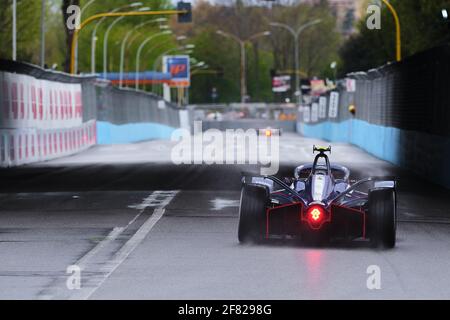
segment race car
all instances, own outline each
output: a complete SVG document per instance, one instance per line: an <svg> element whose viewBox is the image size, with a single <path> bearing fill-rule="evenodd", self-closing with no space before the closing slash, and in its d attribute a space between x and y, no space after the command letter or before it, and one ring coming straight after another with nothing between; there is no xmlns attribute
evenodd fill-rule
<svg viewBox="0 0 450 320"><path fill-rule="evenodd" d="M397 215L396 208L396 180L391 177L370 177L356 182L350 181L350 171L346 167L330 163L327 153L331 154L331 147L319 147L313 146L313 154L317 153L313 163L299 166L295 169L293 178L280 179L274 176L261 176L250 174L243 174L239 214L238 239L241 243L251 242L256 243L271 239L296 239L315 244L322 244L334 241L349 241L364 242L374 247L395 248L396 238Z"/></svg>
<svg viewBox="0 0 450 320"><path fill-rule="evenodd" d="M282 131L281 129L277 129L269 127L261 129L259 129L257 131L258 135L262 136L271 137L276 135L281 137Z"/></svg>

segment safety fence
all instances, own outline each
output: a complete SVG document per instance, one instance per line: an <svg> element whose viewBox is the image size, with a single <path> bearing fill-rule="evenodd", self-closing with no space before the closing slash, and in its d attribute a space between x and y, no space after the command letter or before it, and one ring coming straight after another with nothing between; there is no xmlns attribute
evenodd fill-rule
<svg viewBox="0 0 450 320"><path fill-rule="evenodd" d="M120 89L116 87L108 86L97 86L96 91L96 99L95 103L97 112L97 120L103 121L118 125L134 123L156 123L166 125L172 127L179 127L179 114L180 108L151 93L124 88Z"/></svg>
<svg viewBox="0 0 450 320"><path fill-rule="evenodd" d="M180 127L180 122L188 123L186 112L152 94L126 89L113 88L109 83L91 76L71 76L63 73L44 70L29 64L0 59L0 167L8 167L53 159L82 151L98 143L123 143L158 138L168 138L175 129Z"/></svg>
<svg viewBox="0 0 450 320"><path fill-rule="evenodd" d="M374 70L349 74L347 79L340 82L337 90L314 99L312 105L300 107L297 128L303 135L338 142L348 142L359 146L380 158L409 169L431 180L450 187L450 168L447 164L450 156L450 89L450 45L445 45L410 57L399 63L390 64Z"/></svg>
<svg viewBox="0 0 450 320"><path fill-rule="evenodd" d="M229 104L206 104L190 105L188 108L194 120L208 120L225 121L246 120L250 119L280 121L296 121L297 117L297 109L296 104L288 103L231 103Z"/></svg>
<svg viewBox="0 0 450 320"><path fill-rule="evenodd" d="M96 143L96 124L94 120L88 122L72 128L44 129L25 128L19 129L0 129L0 167L9 167L49 160L74 154L87 149Z"/></svg>

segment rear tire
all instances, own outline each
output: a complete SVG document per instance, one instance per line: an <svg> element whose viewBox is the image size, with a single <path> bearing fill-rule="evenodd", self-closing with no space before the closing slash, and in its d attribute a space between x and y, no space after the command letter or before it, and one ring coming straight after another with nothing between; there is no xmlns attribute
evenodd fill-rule
<svg viewBox="0 0 450 320"><path fill-rule="evenodd" d="M396 243L396 228L397 224L396 209L396 194L394 189L380 189L378 190L374 190L369 193L369 226L371 244L375 247L394 248Z"/></svg>
<svg viewBox="0 0 450 320"><path fill-rule="evenodd" d="M265 236L265 225L266 205L268 197L268 191L265 186L255 185L244 185L242 189L241 194L239 217L238 238L239 242L244 243L257 243L262 241Z"/></svg>

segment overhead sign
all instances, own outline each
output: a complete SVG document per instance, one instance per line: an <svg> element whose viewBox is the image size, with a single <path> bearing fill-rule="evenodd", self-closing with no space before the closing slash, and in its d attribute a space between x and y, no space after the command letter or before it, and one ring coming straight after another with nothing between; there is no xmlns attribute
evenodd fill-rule
<svg viewBox="0 0 450 320"><path fill-rule="evenodd" d="M272 82L272 84L273 92L278 93L283 93L289 91L291 88L291 76L287 75L283 75L285 76L274 76Z"/></svg>
<svg viewBox="0 0 450 320"><path fill-rule="evenodd" d="M163 72L171 74L171 80L167 83L171 87L190 87L190 57L186 55L181 55L179 56L164 56L163 61Z"/></svg>

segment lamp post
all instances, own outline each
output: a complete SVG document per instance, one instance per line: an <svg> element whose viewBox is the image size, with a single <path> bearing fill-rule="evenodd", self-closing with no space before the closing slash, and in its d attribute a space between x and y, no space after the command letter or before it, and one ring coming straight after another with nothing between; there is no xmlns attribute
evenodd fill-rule
<svg viewBox="0 0 450 320"><path fill-rule="evenodd" d="M401 61L402 57L401 33L401 29L400 20L398 15L395 9L390 3L388 0L382 0L383 2L388 8L392 14L394 18L396 27L396 59L398 62Z"/></svg>
<svg viewBox="0 0 450 320"><path fill-rule="evenodd" d="M159 42L161 43L156 43L154 46L150 47L148 51L146 51L145 56L148 57L149 57L152 52L157 49L161 47L165 44L168 44L164 42ZM153 64L151 62L149 65L149 69L151 68Z"/></svg>
<svg viewBox="0 0 450 320"><path fill-rule="evenodd" d="M170 44L170 42L159 42L157 43L149 48L150 49L145 52L144 57L145 57L149 58L150 54L155 50L164 46L165 45ZM149 59L144 60L149 62L148 69L149 70L153 70L151 69L153 65L153 61L149 61L151 60Z"/></svg>
<svg viewBox="0 0 450 320"><path fill-rule="evenodd" d="M139 81L140 63L140 59L142 50L146 44L156 37L164 35L170 34L173 32L170 30L166 30L159 33L153 35L147 38L142 42L137 51L136 58L136 63L135 86L136 91L140 90L139 89Z"/></svg>
<svg viewBox="0 0 450 320"><path fill-rule="evenodd" d="M266 36L270 36L272 34L268 31L258 33L252 36L246 40L243 40L232 34L225 32L219 29L216 33L224 37L235 40L240 46L240 54L241 60L240 64L241 94L241 103L245 103L247 95L246 76L246 59L245 44L260 37Z"/></svg>
<svg viewBox="0 0 450 320"><path fill-rule="evenodd" d="M300 105L301 101L301 94L299 68L299 38L302 32L309 27L320 23L322 22L321 18L316 20L312 21L301 26L296 30L290 26L285 24L274 22L269 24L274 27L280 27L285 29L289 31L292 35L294 39L294 52L295 74L295 93L294 93L297 98L297 101Z"/></svg>
<svg viewBox="0 0 450 320"><path fill-rule="evenodd" d="M107 75L108 67L108 40L110 32L115 25L126 17L122 17L124 16L116 18L111 24L110 24L105 33L103 45L104 46L103 51L103 73L105 80ZM138 10L139 12L151 10L150 9L149 7L143 7L145 8L141 8Z"/></svg>
<svg viewBox="0 0 450 320"><path fill-rule="evenodd" d="M181 10L167 10L147 11L141 12L137 11L109 13L104 13L96 14L88 18L81 23L78 28L74 30L72 39L71 43L70 56L70 73L74 75L76 71L75 66L75 45L78 39L80 32L88 25L94 21L107 17L134 16L145 16L168 15L178 15L184 19L184 21L188 20L185 15L189 16L190 12L189 8L185 9L182 8Z"/></svg>
<svg viewBox="0 0 450 320"><path fill-rule="evenodd" d="M91 4L92 4L97 0L90 0L87 4L82 7L80 11L80 19L82 18L83 14ZM76 41L75 46L75 68L78 69L78 41Z"/></svg>
<svg viewBox="0 0 450 320"><path fill-rule="evenodd" d="M115 25L119 22L125 18L123 17L119 17L113 21L107 29L104 36L103 47L103 77L105 80L107 76L108 66L107 67L108 60L108 40L110 32Z"/></svg>
<svg viewBox="0 0 450 320"><path fill-rule="evenodd" d="M91 38L91 73L94 74L96 73L96 45L97 39L96 35L98 29L101 24L107 17L105 16L100 19L96 24L92 33ZM123 6L110 11L110 13L115 13L123 9L141 6L143 4L140 2L136 2L129 5ZM75 65L77 65L77 56L75 60ZM77 67L76 69L75 67L75 73L76 71Z"/></svg>
<svg viewBox="0 0 450 320"><path fill-rule="evenodd" d="M337 79L337 63L338 62L334 61L330 64L330 67L333 71L335 85L336 85Z"/></svg>
<svg viewBox="0 0 450 320"><path fill-rule="evenodd" d="M45 22L46 4L46 0L42 0L41 3L41 19L40 30L41 34L40 61L41 68L45 68Z"/></svg>
<svg viewBox="0 0 450 320"><path fill-rule="evenodd" d="M123 79L124 65L125 53L127 42L129 38L132 34L133 32L146 25L157 22L162 22L167 21L167 18L159 18L144 22L134 27L132 30L128 31L123 40L121 45L120 60L120 72L119 79L120 77L119 86L121 88L123 88Z"/></svg>

